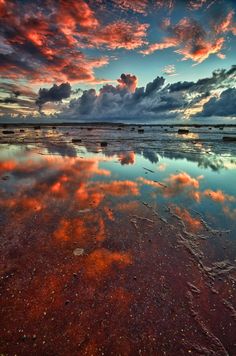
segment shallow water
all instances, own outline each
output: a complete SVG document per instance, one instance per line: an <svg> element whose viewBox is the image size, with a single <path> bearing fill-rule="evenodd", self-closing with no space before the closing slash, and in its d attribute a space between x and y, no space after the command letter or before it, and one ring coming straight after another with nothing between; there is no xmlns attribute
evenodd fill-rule
<svg viewBox="0 0 236 356"><path fill-rule="evenodd" d="M43 128L36 130L32 128L14 128L14 134L0 136L0 180L1 282L0 286L1 300L0 353L12 355L184 355L191 353L195 355L236 355L236 253L236 142L222 142L222 136L236 136L236 128L191 128L189 135L179 135L176 127L146 127L139 134L137 126L81 126L77 127ZM101 147L101 142L107 142L107 147ZM82 139L74 144L72 139Z"/></svg>

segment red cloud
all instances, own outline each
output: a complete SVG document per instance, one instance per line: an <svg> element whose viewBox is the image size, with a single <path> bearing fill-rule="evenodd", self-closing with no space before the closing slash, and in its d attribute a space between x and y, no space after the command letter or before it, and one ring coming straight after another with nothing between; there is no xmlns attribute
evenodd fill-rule
<svg viewBox="0 0 236 356"><path fill-rule="evenodd" d="M142 14L146 14L148 4L148 0L131 0L133 1L127 0L114 0L115 3L122 9L128 11L126 10L131 10L134 12Z"/></svg>
<svg viewBox="0 0 236 356"><path fill-rule="evenodd" d="M155 43L150 45L145 49L140 51L141 54L147 55L151 54L156 51L159 50L168 49L166 48L175 47L177 45L177 41L173 38L168 38L162 43Z"/></svg>
<svg viewBox="0 0 236 356"><path fill-rule="evenodd" d="M1 1L0 6L2 17L2 33L5 59L2 68L2 77L15 80L23 78L33 82L60 82L64 81L79 82L83 81L98 82L94 75L94 69L106 65L109 61L107 56L102 56L98 58L90 58L81 52L82 48L106 47L110 49L123 48L130 50L142 46L145 42L146 32L148 25L135 22L119 21L103 25L89 5L84 0L75 0L45 1L43 8L36 3L26 3L18 8L13 0L6 5L6 1Z"/></svg>
<svg viewBox="0 0 236 356"><path fill-rule="evenodd" d="M224 42L224 38L222 37L217 39L213 42L203 40L199 40L197 44L196 45L196 49L192 49L191 44L190 46L188 45L181 49L175 51L178 53L183 55L183 56L182 60L186 60L190 59L196 62L200 63L207 59L211 54L219 54L220 57L223 54L219 53L223 46Z"/></svg>
<svg viewBox="0 0 236 356"><path fill-rule="evenodd" d="M117 80L120 88L127 88L130 92L134 92L137 86L138 78L134 75L128 74L124 74L124 72L118 80Z"/></svg>
<svg viewBox="0 0 236 356"><path fill-rule="evenodd" d="M73 1L75 0L60 0L57 15L57 19L58 25L62 28L62 32L63 32L67 35L73 35L74 31L76 31L78 24L84 30L90 30L91 28L95 28L100 24L96 17L94 13L85 1L81 0Z"/></svg>
<svg viewBox="0 0 236 356"><path fill-rule="evenodd" d="M192 10L198 10L207 2L209 2L209 0L189 0L189 5Z"/></svg>
<svg viewBox="0 0 236 356"><path fill-rule="evenodd" d="M138 48L147 43L145 40L147 30L149 25L145 24L141 24L137 22L133 23L121 20L110 24L104 27L101 27L97 32L90 37L90 43L94 46L105 46L109 48L109 49L124 48L131 50Z"/></svg>
<svg viewBox="0 0 236 356"><path fill-rule="evenodd" d="M226 16L226 17L221 18L221 20L220 21L213 24L214 30L215 28L216 33L221 34L219 33L224 33L229 31L233 31L233 26L235 26L234 22L233 24L234 11L229 11L229 12Z"/></svg>
<svg viewBox="0 0 236 356"><path fill-rule="evenodd" d="M201 63L212 54L217 54L220 58L224 58L224 54L220 53L222 49L225 41L224 34L230 31L234 33L235 29L235 25L233 23L233 18L234 12L230 11L226 17L217 22L214 20L207 32L202 25L196 21L186 17L180 20L176 25L172 26L169 20L164 20L163 29L170 35L164 38L163 42L151 44L146 48L139 52L146 55L152 53L158 50L161 50L172 47L178 48L175 51L183 56L182 60L186 60L190 59L195 62Z"/></svg>

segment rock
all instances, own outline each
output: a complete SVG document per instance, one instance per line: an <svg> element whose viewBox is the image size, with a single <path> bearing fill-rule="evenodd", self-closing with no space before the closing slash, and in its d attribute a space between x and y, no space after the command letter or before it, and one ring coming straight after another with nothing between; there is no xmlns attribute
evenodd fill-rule
<svg viewBox="0 0 236 356"><path fill-rule="evenodd" d="M72 139L72 143L81 143L83 141L80 139Z"/></svg>
<svg viewBox="0 0 236 356"><path fill-rule="evenodd" d="M144 133L144 129L138 129L138 133Z"/></svg>
<svg viewBox="0 0 236 356"><path fill-rule="evenodd" d="M80 256L84 254L84 249L82 248L76 248L73 252L74 255L76 256Z"/></svg>
<svg viewBox="0 0 236 356"><path fill-rule="evenodd" d="M101 147L107 147L108 143L104 141L100 143Z"/></svg>
<svg viewBox="0 0 236 356"><path fill-rule="evenodd" d="M9 178L9 176L2 176L1 179L4 180L8 180Z"/></svg>
<svg viewBox="0 0 236 356"><path fill-rule="evenodd" d="M223 141L236 142L236 136L223 136Z"/></svg>
<svg viewBox="0 0 236 356"><path fill-rule="evenodd" d="M178 134L188 134L189 132L189 130L185 129L179 129L178 132Z"/></svg>
<svg viewBox="0 0 236 356"><path fill-rule="evenodd" d="M2 133L5 134L14 134L14 131L12 130L3 130Z"/></svg>
<svg viewBox="0 0 236 356"><path fill-rule="evenodd" d="M26 131L24 129L20 129L20 132L23 133Z"/></svg>
<svg viewBox="0 0 236 356"><path fill-rule="evenodd" d="M40 130L42 128L38 125L36 126L34 126L34 130Z"/></svg>

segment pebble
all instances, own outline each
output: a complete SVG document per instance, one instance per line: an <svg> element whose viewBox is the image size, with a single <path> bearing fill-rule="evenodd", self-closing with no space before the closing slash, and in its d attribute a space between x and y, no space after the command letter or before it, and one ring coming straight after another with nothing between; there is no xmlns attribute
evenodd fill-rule
<svg viewBox="0 0 236 356"><path fill-rule="evenodd" d="M79 256L84 254L84 249L80 248L76 248L73 252L73 253L75 256Z"/></svg>

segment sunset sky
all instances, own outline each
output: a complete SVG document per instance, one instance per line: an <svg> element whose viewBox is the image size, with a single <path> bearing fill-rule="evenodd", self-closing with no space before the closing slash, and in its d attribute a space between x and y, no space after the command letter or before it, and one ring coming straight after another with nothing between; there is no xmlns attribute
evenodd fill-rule
<svg viewBox="0 0 236 356"><path fill-rule="evenodd" d="M10 120L14 117L31 119L35 117L79 121L149 120L155 122L161 119L189 119L198 117L211 118L236 118L236 2L232 0L112 0L108 1L102 0L0 0L0 11L1 21L0 44L1 77L0 90L0 112L2 120Z"/></svg>

